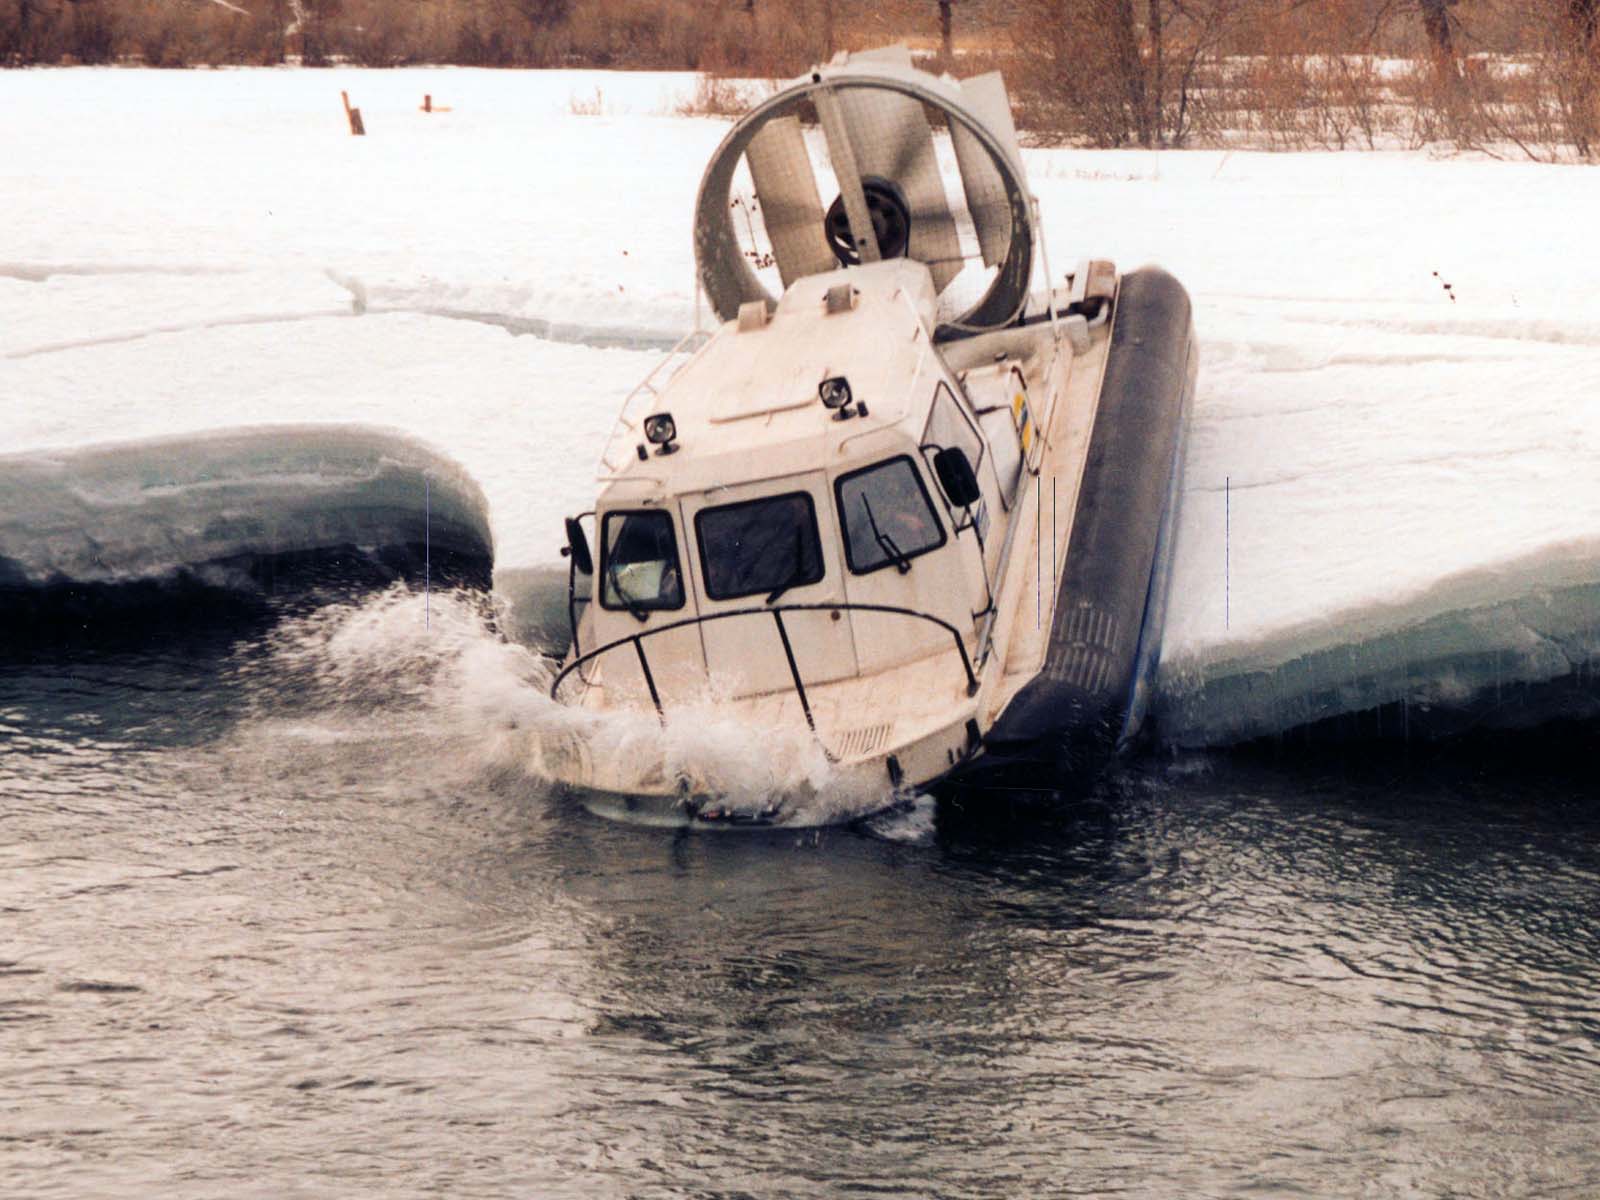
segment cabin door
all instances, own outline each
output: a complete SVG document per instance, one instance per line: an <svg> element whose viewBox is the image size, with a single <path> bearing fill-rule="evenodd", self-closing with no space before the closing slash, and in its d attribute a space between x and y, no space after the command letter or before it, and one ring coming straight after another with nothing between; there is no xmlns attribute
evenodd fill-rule
<svg viewBox="0 0 1600 1200"><path fill-rule="evenodd" d="M700 629L709 674L734 697L793 690L790 655L804 685L811 685L854 676L858 669L848 614L829 606L846 600L825 474L813 472L686 495L681 502L696 602L702 618ZM799 605L818 605L819 609L794 609Z"/></svg>
<svg viewBox="0 0 1600 1200"><path fill-rule="evenodd" d="M611 695L640 704L651 702L651 694L668 709L695 696L704 686L704 662L690 594L682 579L686 550L674 513L663 506L614 507L599 514L596 577L591 584L595 602L588 605L590 637L580 644L583 652L621 641L583 671L586 679L598 677ZM632 645L625 639L640 638Z"/></svg>
<svg viewBox="0 0 1600 1200"><path fill-rule="evenodd" d="M934 499L936 486L925 477L919 458L903 454L839 475L835 485L848 570L847 594L852 603L893 608L895 613L860 609L851 612L858 662L867 674L955 647L950 631L924 616L944 622L967 642L971 637L974 613L981 604L981 567L974 552L955 553L949 543L953 532Z"/></svg>

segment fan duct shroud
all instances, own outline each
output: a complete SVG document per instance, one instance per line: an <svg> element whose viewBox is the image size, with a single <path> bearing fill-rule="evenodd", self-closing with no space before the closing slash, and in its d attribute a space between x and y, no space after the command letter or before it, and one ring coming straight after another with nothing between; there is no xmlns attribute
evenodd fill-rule
<svg viewBox="0 0 1600 1200"><path fill-rule="evenodd" d="M940 298L940 336L1000 327L1017 319L1028 297L1037 236L1008 101L998 73L959 82L914 70L903 50L862 56L819 69L757 106L734 126L716 150L701 181L696 210L695 249L700 282L719 320L736 320L741 305L758 300L773 306L777 297L757 269L787 288L795 279L902 253L927 265Z"/></svg>

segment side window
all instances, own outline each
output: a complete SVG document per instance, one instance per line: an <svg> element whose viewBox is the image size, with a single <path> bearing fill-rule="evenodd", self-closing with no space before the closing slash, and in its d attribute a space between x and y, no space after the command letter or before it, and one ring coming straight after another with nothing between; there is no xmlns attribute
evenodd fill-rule
<svg viewBox="0 0 1600 1200"><path fill-rule="evenodd" d="M669 513L656 510L606 513L603 524L601 605L613 610L648 610L676 609L684 607L684 594L673 522Z"/></svg>
<svg viewBox="0 0 1600 1200"><path fill-rule="evenodd" d="M925 446L956 447L962 449L975 472L982 466L985 446L983 440L966 415L945 383L941 381L937 387L927 426L922 439Z"/></svg>
<svg viewBox="0 0 1600 1200"><path fill-rule="evenodd" d="M944 544L947 536L935 513L927 491L911 458L903 455L841 477L836 484L838 506L845 537L847 562L854 573L864 574L892 564L898 565Z"/></svg>
<svg viewBox="0 0 1600 1200"><path fill-rule="evenodd" d="M694 519L707 593L712 600L726 600L763 593L774 594L790 588L815 583L823 578L824 568L813 503L809 493L796 492L701 510Z"/></svg>
<svg viewBox="0 0 1600 1200"><path fill-rule="evenodd" d="M922 452L931 474L935 456L940 448L960 448L980 481L987 481L991 474L985 464L985 445L984 440L945 383L941 381L936 388L934 400L922 439ZM980 538L987 536L989 517L987 504L981 500L974 507L972 518L976 524ZM951 508L942 493L953 526L960 527L966 510Z"/></svg>

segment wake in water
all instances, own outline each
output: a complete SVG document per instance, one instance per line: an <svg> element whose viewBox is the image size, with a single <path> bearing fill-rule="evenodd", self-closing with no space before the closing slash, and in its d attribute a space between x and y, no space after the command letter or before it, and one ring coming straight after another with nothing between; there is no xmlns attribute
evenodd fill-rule
<svg viewBox="0 0 1600 1200"><path fill-rule="evenodd" d="M250 701L242 734L265 753L268 743L362 745L362 770L387 772L402 786L425 773L437 783L464 784L493 777L550 786L564 757L623 764L642 792L657 790L664 779L695 795L712 796L724 814L793 828L842 823L885 811L900 799L881 787L866 785L838 770L817 741L801 733L752 728L728 717L711 698L670 714L664 726L651 714L599 714L557 703L548 696L553 673L549 660L498 635L492 604L478 593L450 592L428 596L397 586L377 596L286 620L235 660Z"/></svg>

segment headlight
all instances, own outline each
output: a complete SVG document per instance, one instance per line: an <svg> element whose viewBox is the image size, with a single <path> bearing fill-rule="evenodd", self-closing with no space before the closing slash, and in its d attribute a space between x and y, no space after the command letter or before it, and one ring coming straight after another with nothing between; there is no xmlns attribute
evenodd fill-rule
<svg viewBox="0 0 1600 1200"><path fill-rule="evenodd" d="M819 384L818 391L819 397L824 406L831 410L839 410L849 405L852 399L852 392L847 379L841 376L825 379Z"/></svg>
<svg viewBox="0 0 1600 1200"><path fill-rule="evenodd" d="M643 429L646 439L652 444L662 447L665 453L677 436L674 420L670 414L663 412L646 417L643 424Z"/></svg>

